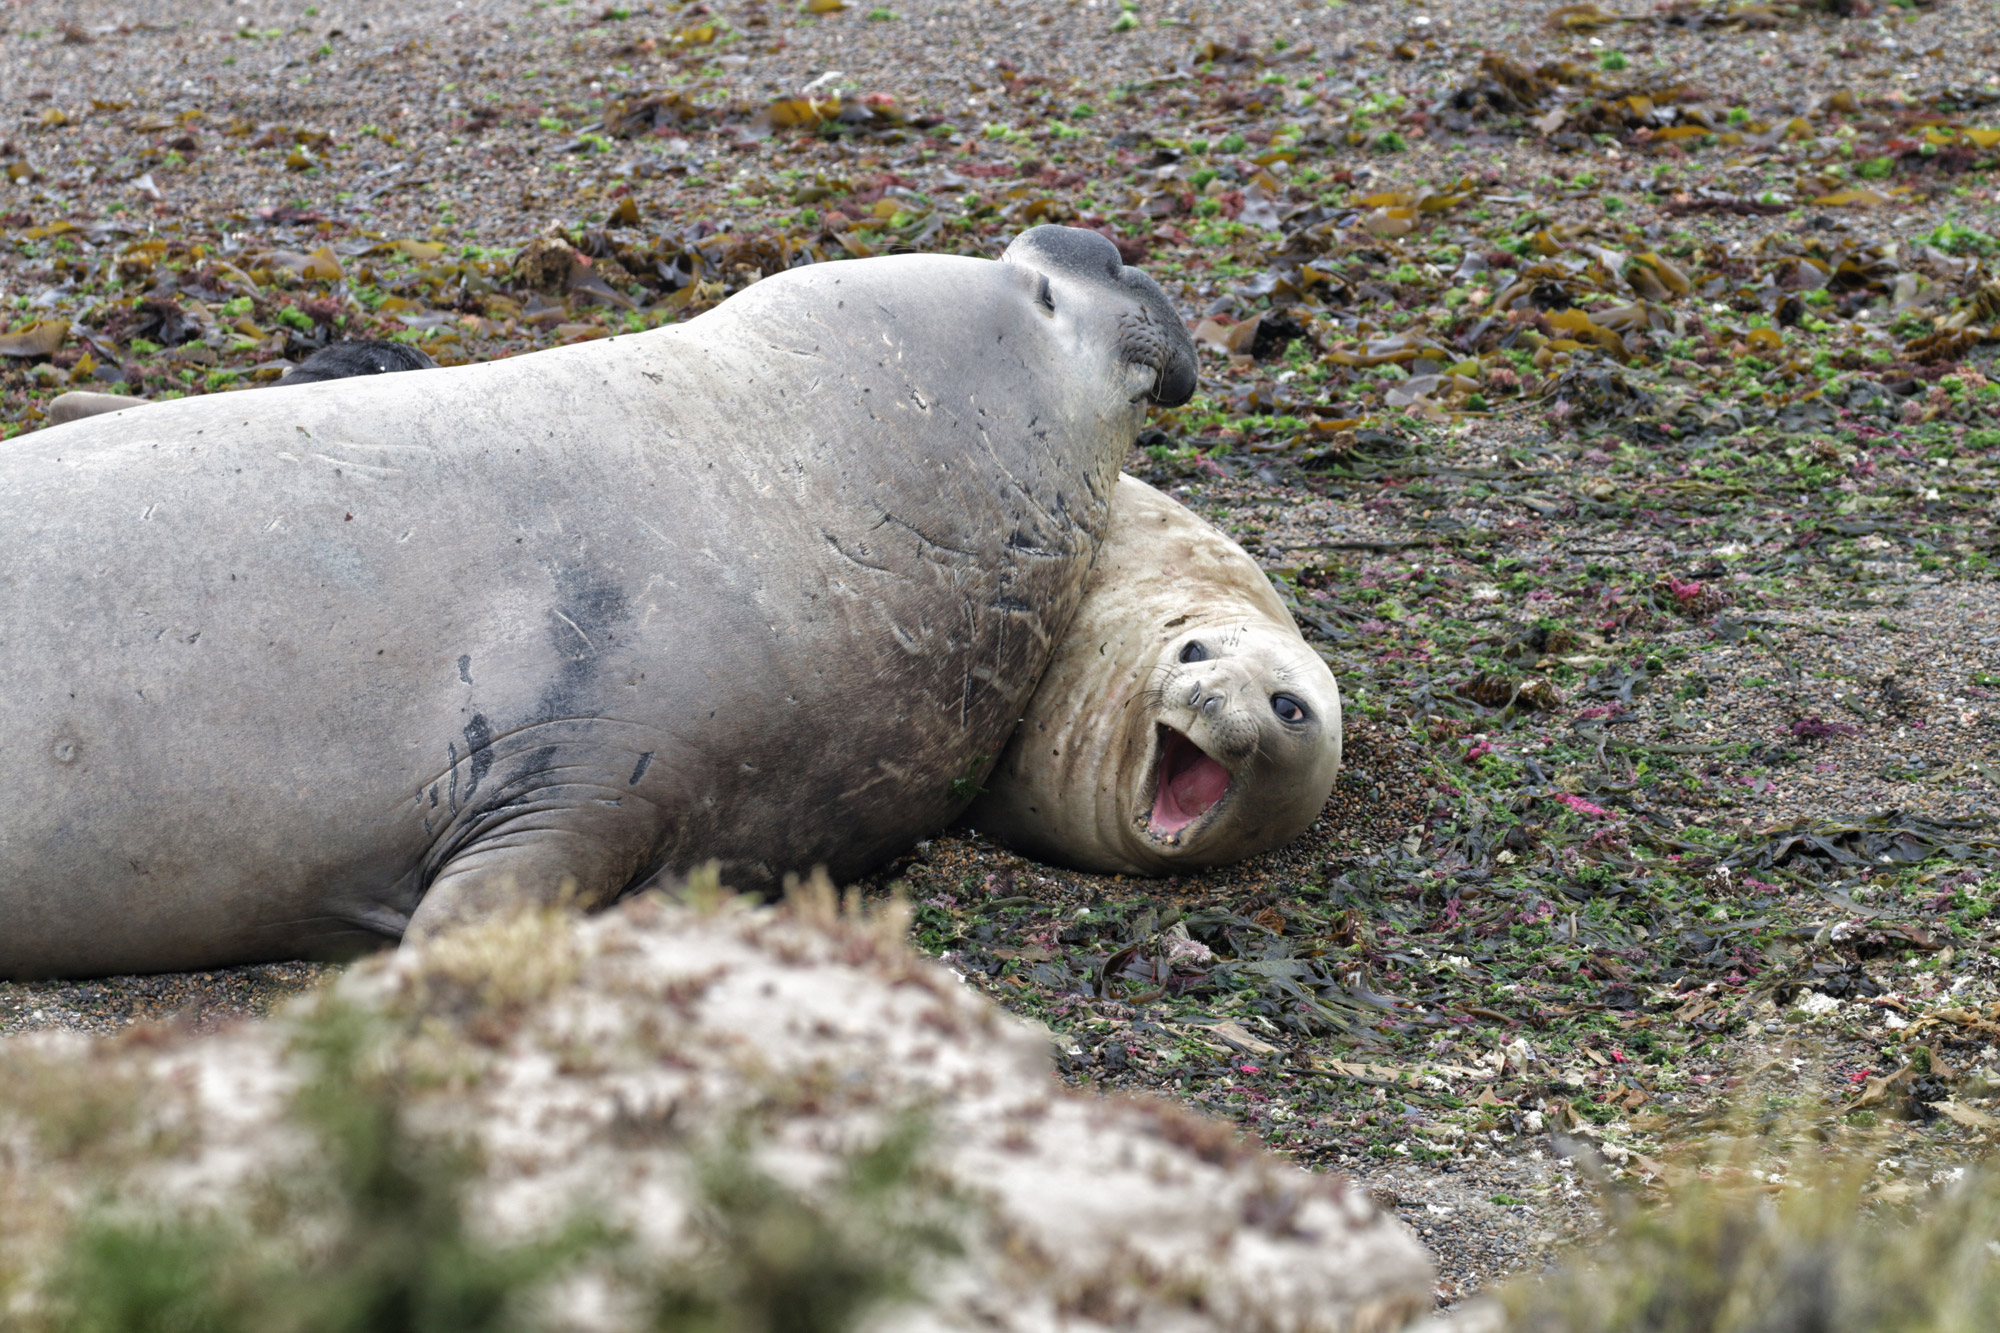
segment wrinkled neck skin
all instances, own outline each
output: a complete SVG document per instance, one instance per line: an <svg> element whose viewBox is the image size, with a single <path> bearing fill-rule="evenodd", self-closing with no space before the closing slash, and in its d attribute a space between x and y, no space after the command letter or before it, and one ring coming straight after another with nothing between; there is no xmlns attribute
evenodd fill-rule
<svg viewBox="0 0 2000 1333"><path fill-rule="evenodd" d="M1028 855L1093 871L1155 875L1234 862L1287 843L1312 825L1329 794L1340 763L1340 696L1331 671L1300 635L1262 572L1239 547L1173 501L1130 477L1121 476L1112 501L1111 527L1072 626L969 823ZM1301 717L1288 723L1273 711L1277 695L1293 701Z"/></svg>

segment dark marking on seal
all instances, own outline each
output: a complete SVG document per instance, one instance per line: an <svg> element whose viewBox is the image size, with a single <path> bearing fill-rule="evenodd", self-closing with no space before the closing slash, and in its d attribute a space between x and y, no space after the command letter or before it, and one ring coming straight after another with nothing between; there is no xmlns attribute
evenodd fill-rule
<svg viewBox="0 0 2000 1333"><path fill-rule="evenodd" d="M1033 537L1017 529L1006 538L1006 545L1011 549L1028 554L1045 557L1054 556L1059 553L1043 545Z"/></svg>
<svg viewBox="0 0 2000 1333"><path fill-rule="evenodd" d="M638 758L632 773L628 781L628 786L635 786L642 778L648 769L654 757L655 752L649 751L641 754Z"/></svg>
<svg viewBox="0 0 2000 1333"><path fill-rule="evenodd" d="M455 743L448 742L448 765L449 782L447 797L449 809L454 815L458 812L460 806L458 790L458 754Z"/></svg>
<svg viewBox="0 0 2000 1333"><path fill-rule="evenodd" d="M491 768L493 758L492 754L493 734L490 724L483 714L475 713L463 730L469 749L468 754L470 774L465 796L469 800Z"/></svg>
<svg viewBox="0 0 2000 1333"><path fill-rule="evenodd" d="M1027 613L1032 612L1033 608L1027 601L1011 596L1002 596L989 603L993 610L1005 613Z"/></svg>
<svg viewBox="0 0 2000 1333"><path fill-rule="evenodd" d="M555 678L547 682L526 721L530 724L593 714L596 710L588 692L613 656L621 633L630 616L628 599L622 587L596 570L566 565L552 565L548 572L555 586L556 600L545 615L549 645L560 660Z"/></svg>
<svg viewBox="0 0 2000 1333"><path fill-rule="evenodd" d="M469 654L460 656L457 663L459 677L461 681L469 685L473 683L469 673L471 658Z"/></svg>
<svg viewBox="0 0 2000 1333"><path fill-rule="evenodd" d="M558 597L547 621L551 644L561 656L573 660L595 658L607 647L620 623L629 618L628 602L622 586L593 570L559 566L552 571Z"/></svg>

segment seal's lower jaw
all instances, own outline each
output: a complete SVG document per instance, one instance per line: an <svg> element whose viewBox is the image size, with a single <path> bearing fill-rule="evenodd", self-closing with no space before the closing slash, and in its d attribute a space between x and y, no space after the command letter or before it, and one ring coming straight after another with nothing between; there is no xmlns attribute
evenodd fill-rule
<svg viewBox="0 0 2000 1333"><path fill-rule="evenodd" d="M1228 770L1177 730L1164 724L1157 724L1154 768L1152 809L1142 820L1143 827L1155 840L1172 845L1180 842L1184 833L1214 811L1228 795L1231 781Z"/></svg>

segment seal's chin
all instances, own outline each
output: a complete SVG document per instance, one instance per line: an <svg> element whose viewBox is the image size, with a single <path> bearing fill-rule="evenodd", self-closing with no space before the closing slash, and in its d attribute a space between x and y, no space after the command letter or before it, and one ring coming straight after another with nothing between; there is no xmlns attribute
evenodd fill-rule
<svg viewBox="0 0 2000 1333"><path fill-rule="evenodd" d="M1153 804L1144 822L1149 833L1162 841L1179 842L1179 836L1222 802L1229 790L1230 774L1224 766L1203 751L1183 733L1163 723L1157 725Z"/></svg>

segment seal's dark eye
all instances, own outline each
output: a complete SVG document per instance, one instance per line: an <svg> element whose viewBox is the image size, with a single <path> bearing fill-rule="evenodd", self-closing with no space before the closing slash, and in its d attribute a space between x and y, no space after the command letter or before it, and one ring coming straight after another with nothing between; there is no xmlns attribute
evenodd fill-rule
<svg viewBox="0 0 2000 1333"><path fill-rule="evenodd" d="M1189 641L1179 653L1178 660L1183 663L1192 663L1207 660L1209 655L1203 644L1199 641Z"/></svg>
<svg viewBox="0 0 2000 1333"><path fill-rule="evenodd" d="M1280 694L1272 696L1271 702L1273 710L1280 719L1288 723L1301 723L1307 719L1308 714L1299 701L1290 695Z"/></svg>
<svg viewBox="0 0 2000 1333"><path fill-rule="evenodd" d="M1039 279L1035 301L1051 313L1055 312L1055 306L1051 286L1047 277L1043 276Z"/></svg>

